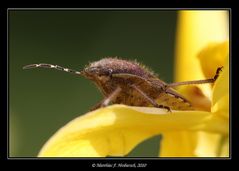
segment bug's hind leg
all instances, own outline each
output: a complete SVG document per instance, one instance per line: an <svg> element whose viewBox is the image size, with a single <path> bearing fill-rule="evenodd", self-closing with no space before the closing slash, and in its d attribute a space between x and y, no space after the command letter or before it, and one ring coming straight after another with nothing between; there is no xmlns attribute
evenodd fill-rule
<svg viewBox="0 0 239 171"><path fill-rule="evenodd" d="M220 72L221 72L223 67L218 67L216 71L216 73L213 79L215 80L213 81L216 81L220 74Z"/></svg>
<svg viewBox="0 0 239 171"><path fill-rule="evenodd" d="M179 82L167 84L165 85L164 90L165 90L171 87L175 87L185 85L200 84L210 83L214 83L217 79L219 77L220 73L221 72L223 67L218 67L216 71L216 73L214 77L209 79L200 80L188 81Z"/></svg>
<svg viewBox="0 0 239 171"><path fill-rule="evenodd" d="M135 89L142 97L155 107L160 108L168 109L166 110L169 112L171 112L170 108L168 106L160 105L153 99L143 92L140 88L135 85L131 85L131 87Z"/></svg>

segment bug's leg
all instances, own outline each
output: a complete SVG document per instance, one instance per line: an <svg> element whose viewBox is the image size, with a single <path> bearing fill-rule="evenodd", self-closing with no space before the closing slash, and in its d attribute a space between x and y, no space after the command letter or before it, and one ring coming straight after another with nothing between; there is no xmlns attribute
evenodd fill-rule
<svg viewBox="0 0 239 171"><path fill-rule="evenodd" d="M215 80L213 81L216 81L220 73L221 72L223 67L218 67L215 75L213 79Z"/></svg>
<svg viewBox="0 0 239 171"><path fill-rule="evenodd" d="M171 87L174 87L184 85L198 84L213 83L215 82L218 77L220 72L221 72L223 67L219 67L219 69L218 67L216 73L214 77L210 79L200 80L191 81L179 82L169 84L165 85L164 89L166 90L167 89Z"/></svg>
<svg viewBox="0 0 239 171"><path fill-rule="evenodd" d="M103 107L108 106L110 103L111 102L116 98L122 89L119 87L118 87L107 97L106 97L97 104L92 108L91 107L90 111Z"/></svg>
<svg viewBox="0 0 239 171"><path fill-rule="evenodd" d="M130 85L131 87L135 89L138 93L142 95L142 97L143 97L150 103L154 106L154 107L167 109L167 111L171 112L170 108L168 106L160 105L153 99L151 98L140 89L140 88L133 84L134 85Z"/></svg>

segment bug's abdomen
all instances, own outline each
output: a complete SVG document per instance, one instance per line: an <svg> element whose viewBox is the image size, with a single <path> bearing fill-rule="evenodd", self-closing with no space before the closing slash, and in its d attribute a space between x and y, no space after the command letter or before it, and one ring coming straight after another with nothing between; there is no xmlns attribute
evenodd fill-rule
<svg viewBox="0 0 239 171"><path fill-rule="evenodd" d="M122 89L122 93L117 97L114 103L118 103L133 106L152 106L152 105L146 97L145 97L136 90L134 88L130 87L126 87ZM138 87L142 90L143 88L144 90L143 92L149 97L147 98L156 99L160 93L159 91L156 91L150 88L150 89L145 90L146 87L142 87L142 85L141 83L141 87Z"/></svg>
<svg viewBox="0 0 239 171"><path fill-rule="evenodd" d="M174 91L165 92L155 91L154 91L150 90L152 91L147 91L147 96L153 99L153 100L157 102L157 104L166 106L173 110L193 110L193 108L190 103L186 99L179 95ZM133 106L153 106L149 101L138 92L135 90L131 88L132 89L127 89L127 91L124 91L117 97L113 103L119 104L123 104Z"/></svg>
<svg viewBox="0 0 239 171"><path fill-rule="evenodd" d="M113 105L114 104L123 104L131 106L153 106L152 102L149 101L149 98L155 102L159 105L167 106L168 107L173 110L192 110L191 104L183 97L178 93L175 90L171 89L163 90L159 85L155 86L149 86L147 82L143 82L139 80L133 78L129 79L115 78L110 81L103 85L104 89L105 95L110 94L114 91L117 86L121 86L121 91L117 96L116 98L112 100ZM131 86L129 86L134 84L139 90L140 88L141 93ZM163 81L162 84L160 81L160 85L163 85ZM146 95L142 95L142 93L144 94Z"/></svg>
<svg viewBox="0 0 239 171"><path fill-rule="evenodd" d="M136 91L131 88L126 91L124 91L118 96L114 102L114 103L119 104L123 104L131 106L150 106L150 103L141 95Z"/></svg>
<svg viewBox="0 0 239 171"><path fill-rule="evenodd" d="M189 102L185 99L179 96L176 96L172 94L164 92L163 92L154 100L156 100L158 104L162 105L167 106L171 109L174 110L193 110L193 108L190 103L191 102Z"/></svg>

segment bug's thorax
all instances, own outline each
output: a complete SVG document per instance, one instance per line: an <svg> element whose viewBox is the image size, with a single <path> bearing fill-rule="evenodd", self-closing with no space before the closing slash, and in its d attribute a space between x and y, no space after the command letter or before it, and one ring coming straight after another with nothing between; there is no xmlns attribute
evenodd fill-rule
<svg viewBox="0 0 239 171"><path fill-rule="evenodd" d="M121 87L123 91L126 90L127 86L131 84L137 84L138 80L134 78L129 78L121 77L115 78L114 74L129 74L142 77L152 77L151 73L144 69L139 64L135 62L123 60L115 58L105 58L98 61L89 64L82 72L84 76L92 81L96 84L99 89L101 89L104 94L107 94L114 90L117 86Z"/></svg>

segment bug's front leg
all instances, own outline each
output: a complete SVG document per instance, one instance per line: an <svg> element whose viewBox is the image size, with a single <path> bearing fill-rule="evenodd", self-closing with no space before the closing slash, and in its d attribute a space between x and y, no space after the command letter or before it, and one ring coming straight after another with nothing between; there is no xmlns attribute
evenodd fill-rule
<svg viewBox="0 0 239 171"><path fill-rule="evenodd" d="M107 97L106 97L97 104L92 108L89 110L92 111L102 107L108 106L110 103L111 102L118 96L122 89L119 87L118 87Z"/></svg>

